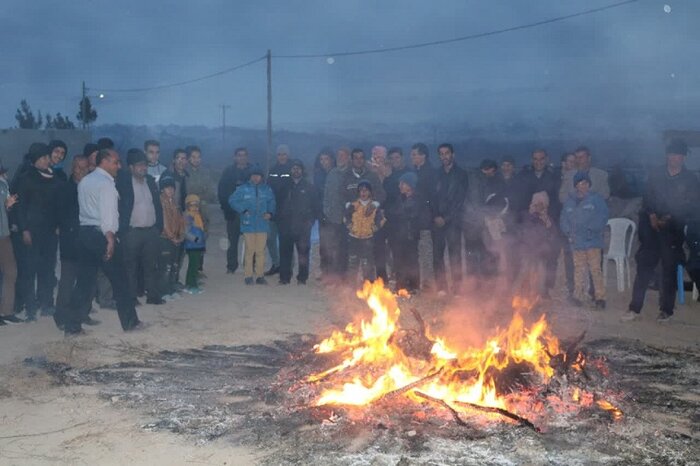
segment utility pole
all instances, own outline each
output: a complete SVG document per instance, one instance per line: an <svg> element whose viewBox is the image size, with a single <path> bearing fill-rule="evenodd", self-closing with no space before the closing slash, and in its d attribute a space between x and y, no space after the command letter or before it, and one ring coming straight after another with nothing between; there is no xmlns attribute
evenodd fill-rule
<svg viewBox="0 0 700 466"><path fill-rule="evenodd" d="M265 174L269 172L269 167L272 156L272 95L271 72L271 68L272 64L271 59L271 50L268 48L266 59L267 57L267 153L265 170Z"/></svg>
<svg viewBox="0 0 700 466"><path fill-rule="evenodd" d="M81 105L82 123L82 128L86 130L86 88L85 81L82 81L82 97L80 105Z"/></svg>
<svg viewBox="0 0 700 466"><path fill-rule="evenodd" d="M231 105L222 104L218 106L222 109L222 148L224 152L226 149L226 109L231 108Z"/></svg>

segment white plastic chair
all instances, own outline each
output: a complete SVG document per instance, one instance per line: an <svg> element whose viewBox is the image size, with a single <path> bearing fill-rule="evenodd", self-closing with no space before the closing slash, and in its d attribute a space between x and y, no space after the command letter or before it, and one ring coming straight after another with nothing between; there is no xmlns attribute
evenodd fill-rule
<svg viewBox="0 0 700 466"><path fill-rule="evenodd" d="M613 218L608 220L607 224L610 228L610 242L607 253L604 254L603 261L603 271L604 279L607 279L607 269L608 261L614 261L616 266L617 280L617 288L621 293L625 288L625 277L626 275L627 287L631 289L631 277L629 261L632 245L636 231L636 225L633 221L626 218Z"/></svg>

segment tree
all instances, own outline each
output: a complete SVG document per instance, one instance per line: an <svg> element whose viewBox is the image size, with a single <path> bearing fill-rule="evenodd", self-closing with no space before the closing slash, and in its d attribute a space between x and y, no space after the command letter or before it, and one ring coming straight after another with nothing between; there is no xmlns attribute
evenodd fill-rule
<svg viewBox="0 0 700 466"><path fill-rule="evenodd" d="M80 104L79 111L76 116L77 120L82 123L83 127L87 127L93 122L97 119L97 112L92 107L89 97L86 96L81 99Z"/></svg>
<svg viewBox="0 0 700 466"><path fill-rule="evenodd" d="M54 128L59 129L75 129L75 124L70 120L68 116L64 117L59 111L53 121Z"/></svg>
<svg viewBox="0 0 700 466"><path fill-rule="evenodd" d="M24 98L21 102L19 107L16 112L15 118L18 122L19 128L26 129L39 129L43 123L43 119L40 110L35 118L34 115L27 101Z"/></svg>

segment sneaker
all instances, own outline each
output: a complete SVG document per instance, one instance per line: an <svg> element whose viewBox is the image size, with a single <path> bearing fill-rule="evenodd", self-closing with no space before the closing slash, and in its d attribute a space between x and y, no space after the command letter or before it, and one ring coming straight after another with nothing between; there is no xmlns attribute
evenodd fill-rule
<svg viewBox="0 0 700 466"><path fill-rule="evenodd" d="M297 279L297 284L300 285L306 285L306 280L301 280Z"/></svg>
<svg viewBox="0 0 700 466"><path fill-rule="evenodd" d="M86 332L81 328L77 328L79 329L69 330L64 330L64 336L65 338L69 338L81 336L86 334Z"/></svg>
<svg viewBox="0 0 700 466"><path fill-rule="evenodd" d="M606 308L606 301L601 299L595 301L595 305L596 309L600 309L602 310Z"/></svg>
<svg viewBox="0 0 700 466"><path fill-rule="evenodd" d="M253 285L254 283L254 281L252 277L246 277L244 281L246 285Z"/></svg>
<svg viewBox="0 0 700 466"><path fill-rule="evenodd" d="M673 315L672 314L668 314L665 312L661 311L657 317L656 320L658 323L662 323L667 322L671 320Z"/></svg>
<svg viewBox="0 0 700 466"><path fill-rule="evenodd" d="M36 314L27 314L25 321L26 322L36 322L37 320Z"/></svg>
<svg viewBox="0 0 700 466"><path fill-rule="evenodd" d="M266 276L271 276L279 273L279 266L275 266L273 265L268 271L263 274Z"/></svg>
<svg viewBox="0 0 700 466"><path fill-rule="evenodd" d="M161 299L163 298L157 297L152 298L148 297L146 301L147 304L156 305L161 305L165 303L165 300Z"/></svg>
<svg viewBox="0 0 700 466"><path fill-rule="evenodd" d="M4 326L7 325L7 324L2 317L1 319L0 317L0 326Z"/></svg>
<svg viewBox="0 0 700 466"><path fill-rule="evenodd" d="M640 314L636 312L630 310L621 316L620 320L623 321L632 321L637 320L640 318Z"/></svg>
<svg viewBox="0 0 700 466"><path fill-rule="evenodd" d="M259 285L267 285L268 283L264 277L258 277L255 281L256 284Z"/></svg>
<svg viewBox="0 0 700 466"><path fill-rule="evenodd" d="M200 288L196 287L189 287L184 290L185 293L192 295L197 295L202 293L203 292Z"/></svg>
<svg viewBox="0 0 700 466"><path fill-rule="evenodd" d="M95 326L100 324L102 322L101 321L94 319L90 317L86 317L82 322L82 324L90 326Z"/></svg>
<svg viewBox="0 0 700 466"><path fill-rule="evenodd" d="M278 283L280 285L286 285L290 284L290 281L288 280L279 280Z"/></svg>
<svg viewBox="0 0 700 466"><path fill-rule="evenodd" d="M22 323L25 321L23 319L19 318L14 315L10 315L8 316L4 316L0 317L5 323L12 324L17 324Z"/></svg>

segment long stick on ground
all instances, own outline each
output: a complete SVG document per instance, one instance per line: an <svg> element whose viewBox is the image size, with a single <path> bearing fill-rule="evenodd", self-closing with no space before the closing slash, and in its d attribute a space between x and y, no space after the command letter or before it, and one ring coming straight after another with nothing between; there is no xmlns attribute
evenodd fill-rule
<svg viewBox="0 0 700 466"><path fill-rule="evenodd" d="M435 378L442 373L444 367L442 367L433 373L429 374L422 378L404 386L387 393L378 398L375 402L379 402L384 400L398 396L416 388Z"/></svg>
<svg viewBox="0 0 700 466"><path fill-rule="evenodd" d="M456 423L461 426L468 427L468 424L463 421L459 416L458 412L447 403L443 400L436 398L419 391L415 390L414 389L414 393L418 396L425 399L438 404L449 411L452 415Z"/></svg>
<svg viewBox="0 0 700 466"><path fill-rule="evenodd" d="M524 426L528 427L532 429L537 433L541 433L541 430L532 423L531 421L516 414L501 408L483 406L476 404L468 402L455 401L456 404L463 406L469 407L480 411L499 414L503 416L511 419L516 421L520 424Z"/></svg>

